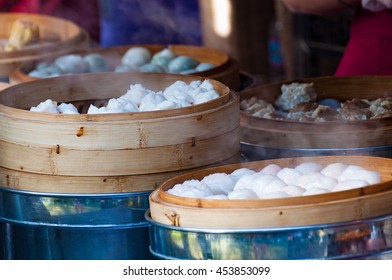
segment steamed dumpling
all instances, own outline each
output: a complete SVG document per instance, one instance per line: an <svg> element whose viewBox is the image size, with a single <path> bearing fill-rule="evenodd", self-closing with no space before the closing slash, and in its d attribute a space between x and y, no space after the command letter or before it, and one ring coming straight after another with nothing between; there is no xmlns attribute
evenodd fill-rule
<svg viewBox="0 0 392 280"><path fill-rule="evenodd" d="M156 105L166 100L164 96L162 94L153 92L149 92L141 101L139 108L140 111L150 111L155 110Z"/></svg>
<svg viewBox="0 0 392 280"><path fill-rule="evenodd" d="M165 72L164 68L158 65L150 63L146 63L146 64L140 66L139 69L140 72L148 72L163 73Z"/></svg>
<svg viewBox="0 0 392 280"><path fill-rule="evenodd" d="M319 173L310 173L308 174L303 174L297 181L297 185L305 189L318 188L323 188L328 190L332 188L337 184L337 180L331 177L325 176L323 174Z"/></svg>
<svg viewBox="0 0 392 280"><path fill-rule="evenodd" d="M141 102L143 99L149 92L145 87L140 84L132 84L134 85L130 85L130 87L128 91L123 95L119 98L121 98L132 101L136 106L140 106Z"/></svg>
<svg viewBox="0 0 392 280"><path fill-rule="evenodd" d="M283 168L276 174L278 177L288 185L295 185L300 176L304 175L299 171L293 168Z"/></svg>
<svg viewBox="0 0 392 280"><path fill-rule="evenodd" d="M199 63L199 61L194 58L187 56L177 56L176 58L172 59L168 65L168 69L170 73L181 73L181 72L195 68Z"/></svg>
<svg viewBox="0 0 392 280"><path fill-rule="evenodd" d="M78 110L77 109L73 104L69 103L61 103L61 104L57 106L57 109L60 113L65 114L79 114Z"/></svg>
<svg viewBox="0 0 392 280"><path fill-rule="evenodd" d="M369 183L364 180L354 179L350 179L348 180L342 181L337 184L332 190L334 192L339 191L343 191L358 188L368 185L368 184Z"/></svg>
<svg viewBox="0 0 392 280"><path fill-rule="evenodd" d="M152 54L151 53L148 49L141 47L133 47L129 49L128 49L126 53L122 56L121 63L125 65L133 65L139 67L149 62L151 59Z"/></svg>
<svg viewBox="0 0 392 280"><path fill-rule="evenodd" d="M362 169L361 169L352 173L352 174L350 177L351 180L363 180L367 182L369 184L376 184L380 182L381 180L379 172Z"/></svg>
<svg viewBox="0 0 392 280"><path fill-rule="evenodd" d="M31 107L30 110L30 111L35 112L52 113L56 114L60 112L58 111L57 106L57 102L50 99L48 99L40 103L36 106Z"/></svg>
<svg viewBox="0 0 392 280"><path fill-rule="evenodd" d="M319 172L323 169L322 165L321 165L317 163L311 162L304 162L295 167L296 170L304 174L314 173L315 172Z"/></svg>
<svg viewBox="0 0 392 280"><path fill-rule="evenodd" d="M280 191L285 185L285 183L276 176L273 175L263 174L262 175L257 177L253 184L251 188L258 196L258 197L262 198L266 193Z"/></svg>
<svg viewBox="0 0 392 280"><path fill-rule="evenodd" d="M230 174L236 181L244 175L251 175L256 173L257 172L248 168L240 168L235 170Z"/></svg>
<svg viewBox="0 0 392 280"><path fill-rule="evenodd" d="M347 166L338 178L338 181L344 181L350 179L355 172L359 170L363 170L364 169L360 166L356 165L351 165Z"/></svg>
<svg viewBox="0 0 392 280"><path fill-rule="evenodd" d="M270 199L281 198L285 198L290 197L290 195L283 191L276 191L274 192L270 192L266 194L261 198L266 199Z"/></svg>
<svg viewBox="0 0 392 280"><path fill-rule="evenodd" d="M295 185L288 185L284 187L280 190L286 192L288 195L293 196L301 196L305 191L305 189L299 186Z"/></svg>
<svg viewBox="0 0 392 280"><path fill-rule="evenodd" d="M234 200L235 199L257 199L258 197L256 193L253 190L249 189L238 189L233 191L228 194L228 199Z"/></svg>
<svg viewBox="0 0 392 280"><path fill-rule="evenodd" d="M329 191L323 188L310 188L312 189L308 189L303 193L301 194L304 196L312 195L323 194L329 192Z"/></svg>
<svg viewBox="0 0 392 280"><path fill-rule="evenodd" d="M326 167L322 169L320 173L326 176L332 177L336 179L338 179L342 173L347 167L347 165L342 163L333 163L326 166Z"/></svg>
<svg viewBox="0 0 392 280"><path fill-rule="evenodd" d="M86 55L83 57L83 61L88 65L88 72L93 72L91 73L100 72L106 72L110 71L110 68L105 58L100 54L97 53L93 53L91 54Z"/></svg>
<svg viewBox="0 0 392 280"><path fill-rule="evenodd" d="M138 66L134 65L119 64L119 65L115 67L114 72L138 72L139 70Z"/></svg>
<svg viewBox="0 0 392 280"><path fill-rule="evenodd" d="M65 73L85 73L89 71L89 66L83 59L81 55L71 54L67 55L64 55L59 57L55 59L54 64L58 66L64 74Z"/></svg>
<svg viewBox="0 0 392 280"><path fill-rule="evenodd" d="M236 182L233 178L233 177L225 173L215 173L207 176L203 178L202 182L203 182L212 190L213 194L222 194L226 195L233 190L234 186Z"/></svg>
<svg viewBox="0 0 392 280"><path fill-rule="evenodd" d="M151 60L151 63L159 66L163 68L164 69L168 69L168 66L171 60L172 60L176 57L175 53L168 48L166 48L154 54Z"/></svg>
<svg viewBox="0 0 392 280"><path fill-rule="evenodd" d="M265 166L260 172L264 174L276 175L282 168L279 166L275 164L270 164L266 166Z"/></svg>
<svg viewBox="0 0 392 280"><path fill-rule="evenodd" d="M181 184L177 184L167 191L170 194L178 196L197 198L201 198L212 195L214 194L212 192L206 184L200 181L196 180L187 180Z"/></svg>

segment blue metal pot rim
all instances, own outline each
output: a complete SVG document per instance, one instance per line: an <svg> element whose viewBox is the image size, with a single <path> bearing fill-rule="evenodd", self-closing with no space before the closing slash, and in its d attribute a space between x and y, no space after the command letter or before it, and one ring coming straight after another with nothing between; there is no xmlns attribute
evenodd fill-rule
<svg viewBox="0 0 392 280"><path fill-rule="evenodd" d="M0 222L18 225L18 226L37 227L57 228L63 230L69 229L76 230L108 230L115 229L117 230L133 228L140 228L149 227L149 223L146 221L134 223L114 224L95 224L97 225L91 224L58 224L41 222L37 222L23 221L23 222L5 218L0 218Z"/></svg>
<svg viewBox="0 0 392 280"><path fill-rule="evenodd" d="M30 191L24 190L20 190L12 189L0 186L0 191L3 191L18 194L20 195L39 196L65 198L121 198L137 196L142 196L149 195L152 191L127 192L115 193L63 193L41 192Z"/></svg>
<svg viewBox="0 0 392 280"><path fill-rule="evenodd" d="M149 207L148 199L150 191L130 193L98 194L65 194L43 193L0 188L0 222L25 226L80 229L119 229L124 228L147 227L148 223L145 221L144 214Z"/></svg>

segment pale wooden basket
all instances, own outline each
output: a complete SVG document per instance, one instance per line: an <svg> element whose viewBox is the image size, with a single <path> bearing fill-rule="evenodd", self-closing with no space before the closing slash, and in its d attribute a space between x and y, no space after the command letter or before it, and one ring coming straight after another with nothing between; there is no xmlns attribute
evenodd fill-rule
<svg viewBox="0 0 392 280"><path fill-rule="evenodd" d="M96 182L102 182L96 186L101 190L109 182L132 180L123 176L138 176L139 182L144 175L153 174L158 180L154 183L162 183L159 173L176 172L218 164L235 158L239 161L240 146L239 137L239 97L218 81L210 80L221 97L202 104L178 109L136 113L64 115L32 112L27 110L48 98L60 102L72 102L83 110L91 103L95 104L114 97L119 97L129 89L130 84L139 83L154 91L162 90L176 81L181 80L187 82L205 79L197 76L149 73L101 73L75 75L44 79L11 86L0 93L0 130L5 132L0 135L0 164L7 187L14 188L32 188L17 180L7 180L7 176L16 178L24 173L26 178L41 176L63 176L59 182L68 182L81 176L92 185ZM45 181L55 180L59 177L50 178L40 177ZM154 189L146 182L145 188ZM86 188L93 192L94 188Z"/></svg>
<svg viewBox="0 0 392 280"><path fill-rule="evenodd" d="M329 121L323 122L280 120L264 119L252 116L241 110L241 142L256 145L263 147L280 148L326 149L343 148L361 148L387 146L392 145L392 117L358 121ZM240 96L241 100L257 97L273 104L281 92L281 85L294 82L305 83L312 83L319 99L328 98L335 98L341 101L350 100L354 98L360 98L372 100L383 97L392 96L392 76L354 76L352 77L323 77L311 78L261 85L242 91Z"/></svg>
<svg viewBox="0 0 392 280"><path fill-rule="evenodd" d="M150 208L152 220L165 224L186 227L207 228L253 228L299 226L342 222L375 217L392 213L392 206L390 202L392 198L392 159L379 157L357 156L322 156L318 157L300 157L258 161L216 167L204 169L178 176L166 181L150 195ZM350 190L317 195L272 199L232 200L214 200L187 198L171 195L165 191L177 184L192 179L201 179L210 174L217 173L229 173L242 167L259 170L271 163L284 167L293 167L303 162L316 162L325 166L331 163L341 162L347 164L359 165L367 169L380 172L381 178L381 183Z"/></svg>
<svg viewBox="0 0 392 280"><path fill-rule="evenodd" d="M202 46L182 45L129 45L82 49L71 52L76 54L85 55L93 53L97 53L103 55L113 69L121 63L121 58L129 48L136 47L143 47L147 49L153 54L157 53L165 48L169 48L177 55L183 55L192 57L201 62L214 64L216 66L208 70L196 72L192 74L203 77L207 77L221 82L234 90L238 89L240 85L240 71L238 62L223 51L216 49ZM35 77L27 76L29 72L34 69L39 62L53 62L56 57L52 57L23 64L9 75L10 82L13 84L40 79Z"/></svg>
<svg viewBox="0 0 392 280"><path fill-rule="evenodd" d="M13 71L19 67L24 63L35 60L43 59L52 55L59 55L78 49L87 47L89 44L89 35L85 30L76 24L66 19L40 14L19 13L0 13L0 39L7 40L9 36L12 25L17 19L25 19L39 25L40 34L40 38L39 42L25 47L23 49L9 52L0 52L0 76L7 76Z"/></svg>

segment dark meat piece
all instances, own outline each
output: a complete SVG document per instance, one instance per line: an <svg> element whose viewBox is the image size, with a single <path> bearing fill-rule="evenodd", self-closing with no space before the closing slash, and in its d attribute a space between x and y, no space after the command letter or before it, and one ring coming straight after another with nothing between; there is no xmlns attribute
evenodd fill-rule
<svg viewBox="0 0 392 280"><path fill-rule="evenodd" d="M331 121L338 120L340 119L339 114L339 112L328 106L320 105L319 105L316 110L312 113L312 117L316 120L321 121Z"/></svg>

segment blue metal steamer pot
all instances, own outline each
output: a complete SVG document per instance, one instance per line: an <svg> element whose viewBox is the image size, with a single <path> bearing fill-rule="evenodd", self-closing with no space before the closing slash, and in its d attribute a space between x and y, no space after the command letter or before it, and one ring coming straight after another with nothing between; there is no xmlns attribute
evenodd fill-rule
<svg viewBox="0 0 392 280"><path fill-rule="evenodd" d="M392 215L356 221L305 226L265 228L227 229L213 229L181 227L162 224L151 219L149 211L146 211L146 219L150 224L150 252L159 259L199 259L230 260L234 259L255 260L340 259L392 259Z"/></svg>
<svg viewBox="0 0 392 280"><path fill-rule="evenodd" d="M148 208L148 197L150 191L126 193L104 194L65 194L41 193L0 188L0 237L2 242L0 256L4 259L54 259L58 260L75 259L105 260L116 259L154 259L148 250L149 242L148 224L144 217L144 213Z"/></svg>

